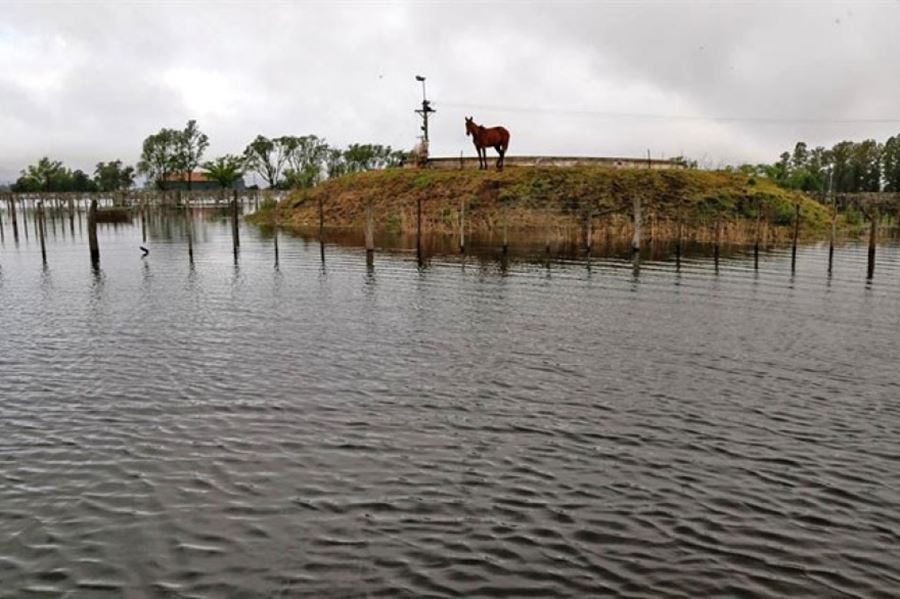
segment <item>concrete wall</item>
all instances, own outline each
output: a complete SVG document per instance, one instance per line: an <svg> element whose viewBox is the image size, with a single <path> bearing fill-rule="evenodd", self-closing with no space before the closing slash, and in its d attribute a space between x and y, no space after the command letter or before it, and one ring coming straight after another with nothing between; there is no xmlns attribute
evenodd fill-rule
<svg viewBox="0 0 900 599"><path fill-rule="evenodd" d="M615 168L650 169L661 170L686 168L683 163L668 160L613 157L575 157L553 156L507 156L505 160L505 166L511 167L518 166L551 166L560 167L583 166L589 165ZM440 157L428 158L427 168L446 170L471 169L477 169L479 165L476 155L460 158ZM488 151L488 162L491 167L496 163L497 155ZM417 166L410 163L409 167Z"/></svg>

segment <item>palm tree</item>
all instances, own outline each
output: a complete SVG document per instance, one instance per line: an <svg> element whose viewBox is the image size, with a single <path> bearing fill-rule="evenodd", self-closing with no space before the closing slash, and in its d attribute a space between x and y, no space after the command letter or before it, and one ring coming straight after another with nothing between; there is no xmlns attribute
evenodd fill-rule
<svg viewBox="0 0 900 599"><path fill-rule="evenodd" d="M202 166L207 172L207 177L218 182L223 188L232 187L236 182L242 178L245 170L244 158L228 154L230 155L221 156L212 161L205 162Z"/></svg>

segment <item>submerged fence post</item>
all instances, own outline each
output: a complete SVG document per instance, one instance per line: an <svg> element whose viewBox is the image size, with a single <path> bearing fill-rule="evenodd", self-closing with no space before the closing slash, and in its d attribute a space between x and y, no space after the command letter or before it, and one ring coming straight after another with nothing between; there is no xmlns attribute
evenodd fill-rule
<svg viewBox="0 0 900 599"><path fill-rule="evenodd" d="M15 202L16 204L16 196L13 192L9 196L10 216L12 224L13 233L15 242L18 243L19 239L16 209Z"/></svg>
<svg viewBox="0 0 900 599"><path fill-rule="evenodd" d="M320 241L324 241L324 209L323 200L321 196L318 199L318 208L319 224L318 233Z"/></svg>
<svg viewBox="0 0 900 599"><path fill-rule="evenodd" d="M459 219L459 248L461 253L465 252L465 200L461 198L460 202Z"/></svg>
<svg viewBox="0 0 900 599"><path fill-rule="evenodd" d="M278 229L277 225L274 225L273 228L274 255L275 255L275 266L278 267L279 263L279 256L278 233Z"/></svg>
<svg viewBox="0 0 900 599"><path fill-rule="evenodd" d="M373 211L373 207L371 199L368 199L366 206L365 239L366 255L366 260L367 266L373 266L374 262L374 232Z"/></svg>
<svg viewBox="0 0 900 599"><path fill-rule="evenodd" d="M100 254L97 236L97 200L92 198L88 212L88 219L87 223L88 229L88 237L91 261L94 266L99 265Z"/></svg>
<svg viewBox="0 0 900 599"><path fill-rule="evenodd" d="M548 203L545 214L545 226L546 230L545 232L546 238L545 242L546 252L549 255L551 252L552 221L551 214L551 207L549 203Z"/></svg>
<svg viewBox="0 0 900 599"><path fill-rule="evenodd" d="M721 234L721 216L717 212L716 219L714 225L714 261L715 267L718 271L720 256Z"/></svg>
<svg viewBox="0 0 900 599"><path fill-rule="evenodd" d="M45 243L45 232L43 223L44 219L44 209L43 202L39 202L37 208L38 232L41 248L42 260L45 266L47 263L47 259Z"/></svg>
<svg viewBox="0 0 900 599"><path fill-rule="evenodd" d="M759 261L760 235L760 225L762 210L762 201L758 197L757 202L757 212L754 233L754 269L758 271Z"/></svg>
<svg viewBox="0 0 900 599"><path fill-rule="evenodd" d="M684 211L683 206L679 203L677 214L676 250L676 267L680 267L681 255L682 255L683 233L683 229Z"/></svg>
<svg viewBox="0 0 900 599"><path fill-rule="evenodd" d="M145 244L147 240L146 225L146 214L147 208L146 201L142 199L141 204L141 212L140 216L141 220L142 236L142 240Z"/></svg>
<svg viewBox="0 0 900 599"><path fill-rule="evenodd" d="M792 273L796 267L797 245L798 242L801 210L799 202L795 207L795 214L792 244L792 250L791 267Z"/></svg>
<svg viewBox="0 0 900 599"><path fill-rule="evenodd" d="M416 225L416 242L417 256L421 259L421 245L422 223L422 200L420 196L417 200Z"/></svg>
<svg viewBox="0 0 900 599"><path fill-rule="evenodd" d="M837 216L836 199L829 185L829 194L831 195L832 205L831 226L829 247L828 260L828 274L832 273L834 249L836 233L836 218Z"/></svg>
<svg viewBox="0 0 900 599"><path fill-rule="evenodd" d="M589 208L586 213L585 218L585 250L587 255L590 255L592 251L593 231L593 210Z"/></svg>
<svg viewBox="0 0 900 599"><path fill-rule="evenodd" d="M508 208L504 202L502 210L502 252L505 256L508 252Z"/></svg>
<svg viewBox="0 0 900 599"><path fill-rule="evenodd" d="M870 226L868 252L867 275L867 279L872 279L874 274L877 238L877 229L880 218L880 214L877 208L873 208L871 214L869 214L870 220Z"/></svg>
<svg viewBox="0 0 900 599"><path fill-rule="evenodd" d="M74 199L70 196L68 199L68 206L69 218L70 232L74 238L74 232L75 228L74 224L75 206Z"/></svg>
<svg viewBox="0 0 900 599"><path fill-rule="evenodd" d="M188 244L189 261L192 265L194 256L193 253L192 218L190 199L190 194L185 202L185 217L186 229Z"/></svg>
<svg viewBox="0 0 900 599"><path fill-rule="evenodd" d="M233 248L234 259L237 260L238 256L240 243L239 238L238 215L238 194L237 190L233 190L232 211L232 226Z"/></svg>
<svg viewBox="0 0 900 599"><path fill-rule="evenodd" d="M633 199L633 217L634 231L631 246L633 254L639 253L641 240L641 202L640 195L635 195Z"/></svg>

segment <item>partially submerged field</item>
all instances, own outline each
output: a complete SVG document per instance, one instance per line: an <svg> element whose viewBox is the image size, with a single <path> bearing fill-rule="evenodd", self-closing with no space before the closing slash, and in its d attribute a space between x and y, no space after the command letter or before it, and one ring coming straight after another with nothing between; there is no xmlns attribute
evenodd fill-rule
<svg viewBox="0 0 900 599"><path fill-rule="evenodd" d="M252 222L294 227L318 226L320 202L326 227L362 227L370 204L377 227L402 232L415 232L418 202L422 207L422 231L447 234L458 230L460 213L464 212L467 232L497 231L505 222L509 230L540 230L568 236L584 229L588 214L592 215L593 231L606 229L607 234L630 234L634 198L640 198L645 234L657 238L672 238L682 222L685 237L699 239L710 237L718 221L723 239L738 241L754 234L758 212L763 234L774 240L788 236L799 204L801 211L801 234L812 237L825 231L830 221L829 209L804 194L780 188L769 181L732 173L691 170L635 170L586 166L580 167L508 167L504 172L469 170L452 171L400 169L363 172L329 180L312 189L296 191L275 206L269 206L250 218Z"/></svg>

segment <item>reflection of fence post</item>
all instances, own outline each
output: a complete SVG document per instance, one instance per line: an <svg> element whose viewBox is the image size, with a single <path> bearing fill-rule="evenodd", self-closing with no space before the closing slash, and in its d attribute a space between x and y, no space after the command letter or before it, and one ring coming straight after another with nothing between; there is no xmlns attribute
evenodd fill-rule
<svg viewBox="0 0 900 599"><path fill-rule="evenodd" d="M372 266L374 262L374 233L373 210L372 200L368 199L366 206L365 239L366 255L366 260L367 266Z"/></svg>
<svg viewBox="0 0 900 599"><path fill-rule="evenodd" d="M797 246L798 242L801 212L801 208L798 202L795 207L795 214L792 243L792 249L791 268L793 272L796 267Z"/></svg>
<svg viewBox="0 0 900 599"><path fill-rule="evenodd" d="M99 264L100 256L97 234L97 199L91 199L88 215L88 236L91 261L93 265Z"/></svg>
<svg viewBox="0 0 900 599"><path fill-rule="evenodd" d="M633 237L631 245L632 249L632 253L637 253L640 251L641 235L641 200L639 195L635 195L633 199L633 220L634 228Z"/></svg>

